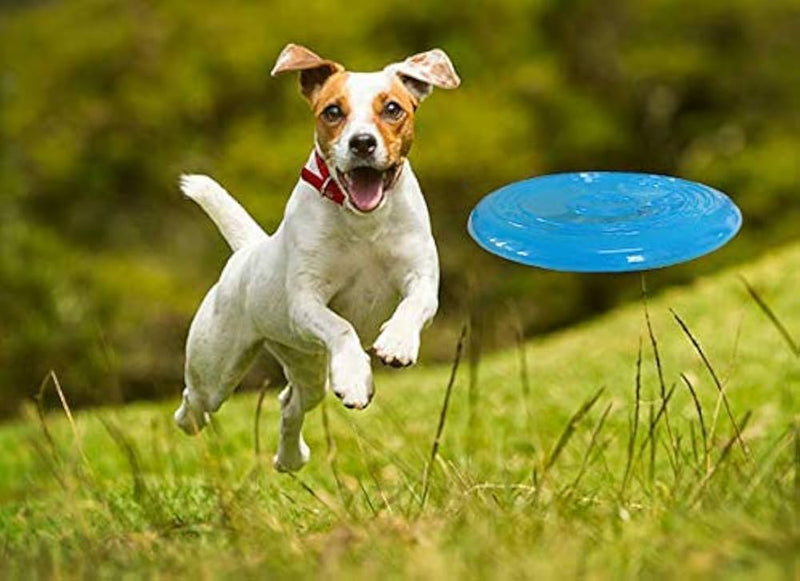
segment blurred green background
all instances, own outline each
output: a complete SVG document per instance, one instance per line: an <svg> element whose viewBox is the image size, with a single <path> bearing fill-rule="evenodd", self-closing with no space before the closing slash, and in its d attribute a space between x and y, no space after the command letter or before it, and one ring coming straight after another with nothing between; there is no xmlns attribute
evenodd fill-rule
<svg viewBox="0 0 800 581"><path fill-rule="evenodd" d="M267 74L282 46L292 40L357 70L370 70L438 45L448 51L464 81L456 92L437 92L421 107L411 158L428 200L442 260L442 311L423 343L427 361L449 357L458 325L469 316L476 332L474 348L495 349L513 341L517 329L530 336L572 324L640 294L639 276L595 276L549 273L506 263L479 250L466 236L465 220L475 201L499 185L536 174L573 170L614 169L668 173L710 184L729 193L745 213L745 229L732 244L712 256L647 276L651 288L680 283L721 266L748 259L798 235L800 224L800 4L795 0L610 0L411 2L395 0L358 4L342 0L240 3L73 0L69 2L0 2L0 414L14 413L52 367L77 405L177 395L182 385L183 342L193 311L223 265L229 251L206 216L179 195L176 177L185 171L209 173L226 186L270 232L278 225L288 195L311 146L312 120L292 78L271 79Z"/></svg>

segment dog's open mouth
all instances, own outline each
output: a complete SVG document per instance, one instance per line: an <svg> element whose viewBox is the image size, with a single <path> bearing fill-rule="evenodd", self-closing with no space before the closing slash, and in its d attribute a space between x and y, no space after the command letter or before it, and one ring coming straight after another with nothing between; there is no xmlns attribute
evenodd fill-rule
<svg viewBox="0 0 800 581"><path fill-rule="evenodd" d="M344 187L353 206L361 212L367 213L376 209L382 202L385 190L392 186L397 176L399 169L399 165L394 165L385 170L380 170L370 167L359 167L346 172L338 171L339 180Z"/></svg>

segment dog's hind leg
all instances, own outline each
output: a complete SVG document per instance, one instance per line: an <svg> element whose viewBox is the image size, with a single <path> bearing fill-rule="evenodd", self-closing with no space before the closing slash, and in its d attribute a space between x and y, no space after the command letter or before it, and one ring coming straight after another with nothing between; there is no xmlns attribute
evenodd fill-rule
<svg viewBox="0 0 800 581"><path fill-rule="evenodd" d="M219 286L215 286L206 296L191 325L186 348L185 385L182 403L174 416L176 424L187 433L195 434L207 424L210 413L216 411L240 382L252 363L261 346L261 341L241 315L241 310L238 305L219 300Z"/></svg>
<svg viewBox="0 0 800 581"><path fill-rule="evenodd" d="M289 383L279 395L279 400L281 408L280 435L278 450L273 460L274 468L281 472L293 472L298 470L307 463L310 456L310 450L302 436L302 428L305 412L300 389Z"/></svg>
<svg viewBox="0 0 800 581"><path fill-rule="evenodd" d="M302 436L302 427L305 414L317 406L324 397L326 377L325 357L317 357L305 354L309 358L301 371L284 364L284 371L289 383L279 396L281 410L279 446L273 462L275 469L282 472L293 472L299 470L309 459L310 451Z"/></svg>

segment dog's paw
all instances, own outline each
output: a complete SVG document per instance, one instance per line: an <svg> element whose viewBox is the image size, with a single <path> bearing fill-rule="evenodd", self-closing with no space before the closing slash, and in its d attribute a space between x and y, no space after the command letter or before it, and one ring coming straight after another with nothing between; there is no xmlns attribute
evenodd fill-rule
<svg viewBox="0 0 800 581"><path fill-rule="evenodd" d="M277 472L295 472L300 470L310 459L310 449L301 436L299 443L299 448L290 451L280 446L278 452L273 459L273 466Z"/></svg>
<svg viewBox="0 0 800 581"><path fill-rule="evenodd" d="M192 435L198 434L207 424L210 420L210 414L206 411L198 408L191 405L187 389L184 392L181 406L177 409L173 416L176 425L187 434Z"/></svg>
<svg viewBox="0 0 800 581"><path fill-rule="evenodd" d="M383 326L380 334L373 345L373 351L384 364L394 367L405 367L413 364L417 361L420 344L419 330L403 320L390 319Z"/></svg>
<svg viewBox="0 0 800 581"><path fill-rule="evenodd" d="M374 387L369 357L364 351L360 350L340 353L332 356L330 372L331 387L336 396L340 398L347 408L364 409L370 402L374 392Z"/></svg>

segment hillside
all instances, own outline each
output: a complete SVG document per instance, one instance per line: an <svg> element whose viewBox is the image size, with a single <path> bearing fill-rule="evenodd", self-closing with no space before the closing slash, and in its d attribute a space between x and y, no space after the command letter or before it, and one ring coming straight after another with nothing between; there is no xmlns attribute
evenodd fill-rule
<svg viewBox="0 0 800 581"><path fill-rule="evenodd" d="M422 482L451 368L446 365L380 373L374 404L363 413L345 411L333 397L325 405L332 445L327 441L320 409L308 416L306 435L313 452L310 464L295 477L275 473L269 463L277 434L277 401L268 395L261 418L261 456L252 451L256 395L238 394L217 415L215 428L192 440L170 425L174 402L92 410L76 414L74 430L61 413L46 416L44 431L32 405L29 420L0 426L0 518L2 569L12 576L27 576L31 569L64 577L147 573L221 575L247 573L369 578L515 578L545 576L631 577L641 575L792 576L800 565L800 430L798 426L800 361L749 294L738 275L748 279L797 341L800 337L800 243L774 252L749 265L724 272L650 299L649 309L661 359L668 402L665 414L642 306L634 303L572 329L475 362L465 355L455 381L438 457L431 470L427 498ZM740 443L710 374L669 309L685 320L726 389L731 412L743 429ZM634 397L638 345L643 344L640 399ZM577 410L602 387L604 391L584 415ZM697 406L680 374L698 392Z"/></svg>

